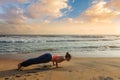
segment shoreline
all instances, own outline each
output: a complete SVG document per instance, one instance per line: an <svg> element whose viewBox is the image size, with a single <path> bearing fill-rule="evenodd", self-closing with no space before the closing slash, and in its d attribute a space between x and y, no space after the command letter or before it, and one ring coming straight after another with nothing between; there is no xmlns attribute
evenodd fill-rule
<svg viewBox="0 0 120 80"><path fill-rule="evenodd" d="M118 53L114 53L110 52L109 54L107 53L70 53L72 57L77 58L120 58L120 54ZM12 59L16 59L20 60L18 59L23 60L31 58L37 57L45 53L50 53L52 52L40 52L38 53L12 53L12 54L10 53L6 53L0 54L0 59L8 59L6 58ZM62 52L63 53L55 52L57 53L51 53L53 54L64 56L66 54ZM58 53L59 53L60 54L58 54Z"/></svg>

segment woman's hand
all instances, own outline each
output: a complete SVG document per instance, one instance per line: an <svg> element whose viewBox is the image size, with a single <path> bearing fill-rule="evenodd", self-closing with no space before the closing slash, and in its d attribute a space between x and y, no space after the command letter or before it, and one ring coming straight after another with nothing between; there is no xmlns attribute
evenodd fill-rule
<svg viewBox="0 0 120 80"><path fill-rule="evenodd" d="M56 68L58 68L58 62L56 62Z"/></svg>

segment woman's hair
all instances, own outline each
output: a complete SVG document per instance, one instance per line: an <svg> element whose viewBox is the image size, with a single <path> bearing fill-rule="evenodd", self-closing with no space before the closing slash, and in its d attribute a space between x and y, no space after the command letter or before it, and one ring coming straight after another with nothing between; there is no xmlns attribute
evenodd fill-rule
<svg viewBox="0 0 120 80"><path fill-rule="evenodd" d="M71 54L70 56L69 52L66 52L65 58L68 58L68 56L71 60Z"/></svg>

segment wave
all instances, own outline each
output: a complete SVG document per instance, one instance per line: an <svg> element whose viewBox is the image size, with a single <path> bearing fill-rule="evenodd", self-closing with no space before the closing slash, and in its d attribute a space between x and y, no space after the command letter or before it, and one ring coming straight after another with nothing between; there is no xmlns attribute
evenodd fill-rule
<svg viewBox="0 0 120 80"><path fill-rule="evenodd" d="M92 36L88 35L81 35L83 36L77 35L35 35L37 36L33 35L27 35L23 36L25 35L20 36L16 35L18 36L14 35L1 35L0 38L0 43L32 43L36 42L34 43L38 42L36 43L45 42L78 42L82 41L80 42L89 41L113 41L120 40L120 36L104 36L90 35Z"/></svg>
<svg viewBox="0 0 120 80"><path fill-rule="evenodd" d="M38 40L40 39L36 40L35 39L31 40L16 40L12 39L14 40L0 40L0 43L36 43L49 42L85 42L89 41L87 42L91 41L89 42L96 41L100 41L98 42L103 41L115 41L120 39L93 39L85 40L87 39L79 40Z"/></svg>
<svg viewBox="0 0 120 80"><path fill-rule="evenodd" d="M99 38L112 37L120 37L120 35L0 35L0 37L70 37L81 38L79 37L84 38Z"/></svg>
<svg viewBox="0 0 120 80"><path fill-rule="evenodd" d="M101 51L114 50L120 50L120 46L109 46L105 45L107 46L85 46L81 47L83 46L77 47L73 46L69 46L65 47L67 46L63 47L65 46L61 47L57 46L52 48L34 48L36 49L26 47L22 48L21 47L17 48L16 47L10 48L4 48L0 49L0 53L10 53L11 52L16 53L14 52L19 53L28 53L41 52L50 51L48 52L61 51L79 51L77 52L82 51Z"/></svg>
<svg viewBox="0 0 120 80"><path fill-rule="evenodd" d="M0 36L0 53L3 52L10 52L27 53L45 51L74 51L78 52L77 51L81 52L79 51L103 51L112 50L110 51L115 50L120 50L120 36L57 36L59 35L49 36L50 35L44 36L44 35L42 36Z"/></svg>
<svg viewBox="0 0 120 80"><path fill-rule="evenodd" d="M62 49L67 48L71 48L78 49L82 49L85 48L83 49L92 48L94 49L99 48L120 48L120 46L85 46L81 47L58 47L60 48L64 48Z"/></svg>

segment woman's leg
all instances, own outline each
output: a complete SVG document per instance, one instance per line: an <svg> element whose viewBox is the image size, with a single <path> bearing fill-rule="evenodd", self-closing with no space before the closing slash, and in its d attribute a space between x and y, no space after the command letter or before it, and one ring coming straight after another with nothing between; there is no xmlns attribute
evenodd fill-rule
<svg viewBox="0 0 120 80"><path fill-rule="evenodd" d="M19 64L18 65L18 69L19 71L22 67L26 67L34 64L44 63L48 63L47 62L51 61L52 57L53 56L49 53L45 53L47 54L44 54L36 58L29 59Z"/></svg>

